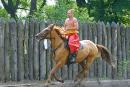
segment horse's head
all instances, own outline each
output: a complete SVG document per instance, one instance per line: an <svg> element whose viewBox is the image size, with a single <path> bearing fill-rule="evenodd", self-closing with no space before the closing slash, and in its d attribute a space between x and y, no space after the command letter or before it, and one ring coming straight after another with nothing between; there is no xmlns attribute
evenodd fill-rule
<svg viewBox="0 0 130 87"><path fill-rule="evenodd" d="M41 40L42 39L47 39L54 38L55 33L56 34L60 35L59 34L63 33L64 29L62 29L62 28L57 26L54 24L50 24L49 26L44 29L39 33L35 35L37 39Z"/></svg>
<svg viewBox="0 0 130 87"><path fill-rule="evenodd" d="M51 35L50 36L52 29L53 31L53 27L56 25L52 24L50 24L49 26L45 28L40 32L35 35L36 39L40 39L38 40L44 39L48 39L52 37L50 37Z"/></svg>

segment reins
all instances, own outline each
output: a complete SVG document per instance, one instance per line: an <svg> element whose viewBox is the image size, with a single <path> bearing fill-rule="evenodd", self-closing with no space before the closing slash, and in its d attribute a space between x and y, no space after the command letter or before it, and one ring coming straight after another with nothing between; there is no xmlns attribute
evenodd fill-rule
<svg viewBox="0 0 130 87"><path fill-rule="evenodd" d="M51 45L51 50L54 55L55 58L55 53L57 49L61 47L63 43L60 43L56 48L52 48L52 42ZM63 38L61 34L55 30L58 36L64 41ZM52 31L51 29L50 36L51 38L51 33ZM55 44L55 39L54 42ZM54 27L53 26L53 28L54 28Z"/></svg>

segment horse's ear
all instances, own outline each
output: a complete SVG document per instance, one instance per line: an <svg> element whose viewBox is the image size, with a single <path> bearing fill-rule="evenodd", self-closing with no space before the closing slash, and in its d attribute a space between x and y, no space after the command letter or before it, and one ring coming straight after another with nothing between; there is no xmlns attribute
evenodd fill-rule
<svg viewBox="0 0 130 87"><path fill-rule="evenodd" d="M54 24L50 24L50 29L54 29L52 28L56 25Z"/></svg>

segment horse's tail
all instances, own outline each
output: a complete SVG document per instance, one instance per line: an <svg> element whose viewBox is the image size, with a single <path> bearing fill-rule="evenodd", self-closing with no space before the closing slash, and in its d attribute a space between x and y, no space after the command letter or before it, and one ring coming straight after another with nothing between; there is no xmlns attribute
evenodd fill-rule
<svg viewBox="0 0 130 87"><path fill-rule="evenodd" d="M99 44L96 45L101 56L103 60L104 60L114 68L115 68L115 64L113 63L112 56L108 49L102 45L97 45Z"/></svg>

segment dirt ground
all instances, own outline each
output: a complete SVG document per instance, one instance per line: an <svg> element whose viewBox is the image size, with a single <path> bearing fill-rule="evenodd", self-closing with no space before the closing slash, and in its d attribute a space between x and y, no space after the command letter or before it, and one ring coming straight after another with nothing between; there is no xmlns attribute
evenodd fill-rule
<svg viewBox="0 0 130 87"><path fill-rule="evenodd" d="M99 82L95 81L84 81L79 85L78 85L72 81L70 80L66 81L65 82L65 83L54 82L53 81L49 87L130 87L130 80L103 80ZM0 86L1 87L48 87L46 86L44 81L22 81L20 82L10 82L2 83L1 81Z"/></svg>

